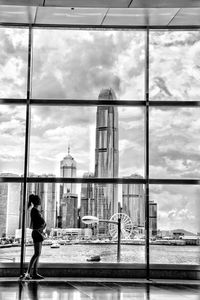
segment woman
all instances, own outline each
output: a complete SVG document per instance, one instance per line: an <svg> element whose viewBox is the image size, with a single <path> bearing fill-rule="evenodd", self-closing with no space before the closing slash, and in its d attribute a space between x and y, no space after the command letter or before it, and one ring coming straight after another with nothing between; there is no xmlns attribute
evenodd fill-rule
<svg viewBox="0 0 200 300"><path fill-rule="evenodd" d="M29 197L28 205L28 209L30 208L33 203L33 206L30 213L31 219L32 236L34 247L34 253L30 261L27 271L24 275L24 279L28 280L32 278L32 279L43 279L44 277L37 273L38 263L41 252L42 246L42 242L44 239L44 234L43 232L46 226L45 220L43 218L39 210L39 206L41 205L41 201L39 197L39 196L31 194ZM30 275L32 267L33 267L33 273L31 278L31 275Z"/></svg>

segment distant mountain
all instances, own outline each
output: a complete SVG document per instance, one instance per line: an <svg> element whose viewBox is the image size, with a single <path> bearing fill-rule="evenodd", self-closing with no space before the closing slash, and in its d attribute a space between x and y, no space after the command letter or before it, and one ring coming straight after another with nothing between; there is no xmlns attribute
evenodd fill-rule
<svg viewBox="0 0 200 300"><path fill-rule="evenodd" d="M192 232L184 230L185 229L175 229L170 231L173 233L181 233L185 235L183 236L196 236L196 234Z"/></svg>

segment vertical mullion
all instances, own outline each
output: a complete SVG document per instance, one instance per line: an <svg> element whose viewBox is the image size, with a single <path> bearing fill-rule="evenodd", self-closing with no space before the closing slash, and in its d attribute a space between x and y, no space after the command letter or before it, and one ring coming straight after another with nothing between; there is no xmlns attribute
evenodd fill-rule
<svg viewBox="0 0 200 300"><path fill-rule="evenodd" d="M146 277L148 281L149 279L150 272L149 267L149 28L147 28L146 33L146 49L145 56L146 54L145 61L145 99L146 103L145 110L145 177L146 181L145 188L145 251L146 271Z"/></svg>
<svg viewBox="0 0 200 300"><path fill-rule="evenodd" d="M26 213L27 205L26 200L27 186L28 167L29 155L29 145L30 117L30 105L31 85L31 57L32 37L32 27L30 24L29 28L28 49L28 59L27 80L27 95L26 112L25 143L24 166L23 190L22 209L22 222L21 226L22 230L21 247L20 269L20 274L22 277L23 273L24 266L25 246L25 240L26 230L25 232L26 224Z"/></svg>

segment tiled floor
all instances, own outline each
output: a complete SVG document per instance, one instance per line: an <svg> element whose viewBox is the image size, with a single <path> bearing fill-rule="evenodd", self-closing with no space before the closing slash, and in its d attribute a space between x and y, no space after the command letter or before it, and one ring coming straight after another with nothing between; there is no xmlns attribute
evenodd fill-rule
<svg viewBox="0 0 200 300"><path fill-rule="evenodd" d="M89 300L93 299L100 300L125 300L129 299L134 300L187 300L200 300L199 291L200 284L199 286L197 282L192 282L154 281L150 283L144 280L136 280L104 279L90 280L78 278L79 279L66 279L56 278L46 279L43 281L39 281L19 282L16 280L12 280L8 278L8 281L0 279L0 300Z"/></svg>

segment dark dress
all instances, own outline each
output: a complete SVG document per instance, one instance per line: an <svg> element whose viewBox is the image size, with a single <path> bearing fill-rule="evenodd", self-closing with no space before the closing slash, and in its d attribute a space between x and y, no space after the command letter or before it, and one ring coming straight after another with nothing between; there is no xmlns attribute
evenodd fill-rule
<svg viewBox="0 0 200 300"><path fill-rule="evenodd" d="M42 242L44 239L43 234L42 236L43 229L44 229L46 225L45 221L42 216L38 209L34 207L31 210L31 222L32 234L33 241L34 243L38 242Z"/></svg>

